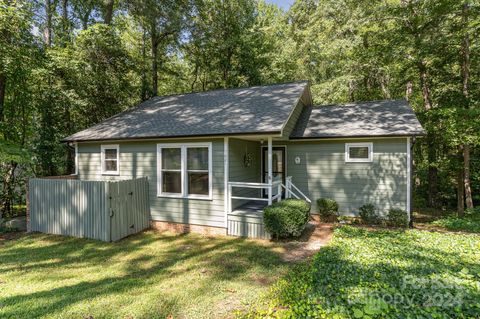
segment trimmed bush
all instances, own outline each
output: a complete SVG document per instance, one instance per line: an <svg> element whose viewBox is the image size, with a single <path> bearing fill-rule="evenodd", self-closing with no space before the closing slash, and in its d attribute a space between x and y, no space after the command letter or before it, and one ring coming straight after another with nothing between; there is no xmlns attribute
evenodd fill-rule
<svg viewBox="0 0 480 319"><path fill-rule="evenodd" d="M338 215L338 205L336 201L332 199L326 198L321 198L317 200L317 205L319 213L321 218L325 220L331 220L332 218L336 218Z"/></svg>
<svg viewBox="0 0 480 319"><path fill-rule="evenodd" d="M266 230L275 238L297 237L301 235L308 221L310 214L310 204L306 201L295 199L286 199L286 200L273 204L264 208L264 222Z"/></svg>
<svg viewBox="0 0 480 319"><path fill-rule="evenodd" d="M381 217L376 210L375 206L370 203L366 203L368 204L365 204L359 208L359 214L363 223L368 224L378 224L380 223L382 218Z"/></svg>
<svg viewBox="0 0 480 319"><path fill-rule="evenodd" d="M393 208L388 211L388 222L391 226L400 227L408 227L409 222L408 215L406 211L399 209L395 209Z"/></svg>

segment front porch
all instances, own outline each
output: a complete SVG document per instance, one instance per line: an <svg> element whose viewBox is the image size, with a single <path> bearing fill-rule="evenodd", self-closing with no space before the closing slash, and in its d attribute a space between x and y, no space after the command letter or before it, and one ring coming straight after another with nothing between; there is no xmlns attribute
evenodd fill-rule
<svg viewBox="0 0 480 319"><path fill-rule="evenodd" d="M310 203L310 199L303 194L292 182L292 177L286 177L286 186L280 181L276 181L270 184L262 183L229 182L228 191L229 207L235 207L227 212L227 235L256 238L270 239L270 234L264 229L263 214L263 209L274 202L279 202L284 199L290 198L294 198L298 199L302 197ZM254 197L232 196L234 188L243 189L250 189L259 190L260 197ZM241 201L241 205L234 205L235 201ZM267 196L262 196L264 188L266 191Z"/></svg>
<svg viewBox="0 0 480 319"><path fill-rule="evenodd" d="M300 198L310 201L292 182L292 177L287 175L286 145L273 144L273 137L255 140L251 139L225 138L226 170L228 174L225 185L225 202L227 235L258 238L270 238L269 234L265 231L263 219L263 210L266 206L287 198Z"/></svg>

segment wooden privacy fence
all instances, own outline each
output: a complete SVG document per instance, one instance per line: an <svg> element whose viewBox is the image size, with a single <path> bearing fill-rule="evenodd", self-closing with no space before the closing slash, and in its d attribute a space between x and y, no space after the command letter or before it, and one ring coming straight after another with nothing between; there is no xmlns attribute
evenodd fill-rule
<svg viewBox="0 0 480 319"><path fill-rule="evenodd" d="M106 241L116 241L127 236L141 231L149 227L150 214L149 209L148 181L146 177L138 179L118 181L91 181L60 179L29 179L29 203L30 225L31 231L90 238Z"/></svg>

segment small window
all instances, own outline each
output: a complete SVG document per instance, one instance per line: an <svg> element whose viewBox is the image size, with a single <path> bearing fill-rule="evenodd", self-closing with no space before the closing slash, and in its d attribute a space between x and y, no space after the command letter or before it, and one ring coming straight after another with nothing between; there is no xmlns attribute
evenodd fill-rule
<svg viewBox="0 0 480 319"><path fill-rule="evenodd" d="M345 162L373 162L373 143L345 143Z"/></svg>
<svg viewBox="0 0 480 319"><path fill-rule="evenodd" d="M158 196L184 197L191 198L210 199L212 186L211 175L211 143L190 143L186 144L158 144Z"/></svg>
<svg viewBox="0 0 480 319"><path fill-rule="evenodd" d="M101 162L102 174L109 175L119 175L119 145L101 145Z"/></svg>

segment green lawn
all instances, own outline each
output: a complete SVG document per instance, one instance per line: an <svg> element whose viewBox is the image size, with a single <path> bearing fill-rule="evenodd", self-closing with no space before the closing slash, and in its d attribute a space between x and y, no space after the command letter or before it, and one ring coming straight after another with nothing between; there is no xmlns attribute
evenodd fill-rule
<svg viewBox="0 0 480 319"><path fill-rule="evenodd" d="M287 272L289 265L281 261L281 246L271 243L227 237L210 238L197 235L170 235L146 232L115 243L103 243L97 241L39 234L29 235L0 244L0 318L100 318L164 318L170 315L176 318L214 318L231 316L234 310L242 309L254 300L274 282Z"/></svg>
<svg viewBox="0 0 480 319"><path fill-rule="evenodd" d="M197 235L173 235L145 232L116 243L105 243L89 240L37 234L25 236L0 243L0 318L166 318L217 318L239 316L253 317L320 318L476 318L480 317L480 235L441 233L417 230L369 230L348 226L336 228L333 241L317 253L312 260L295 265L284 263L281 258L286 246L281 243L273 243L225 237L210 238Z"/></svg>
<svg viewBox="0 0 480 319"><path fill-rule="evenodd" d="M329 246L322 249L315 256L313 261L298 267L285 277L277 282L261 303L252 308L246 317L326 318L480 318L480 236L472 234L457 234L412 230L401 231L383 230L374 231L348 226L335 229L334 238Z"/></svg>

